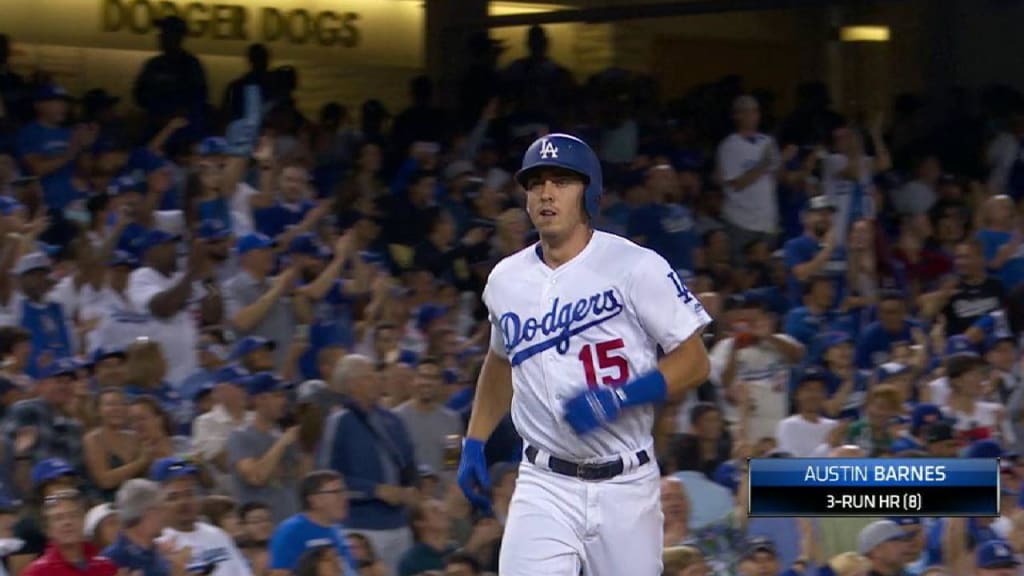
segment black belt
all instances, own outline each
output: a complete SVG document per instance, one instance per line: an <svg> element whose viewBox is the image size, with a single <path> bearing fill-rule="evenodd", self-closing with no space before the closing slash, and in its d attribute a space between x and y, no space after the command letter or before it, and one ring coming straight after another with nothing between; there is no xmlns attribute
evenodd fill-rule
<svg viewBox="0 0 1024 576"><path fill-rule="evenodd" d="M595 464L579 464L561 459L553 456L549 456L548 467L554 473L584 480L607 480L622 474L625 468L625 464L622 458L610 462ZM536 464L536 459L539 452L537 448L528 445L524 453L531 464ZM639 467L651 461L646 450L636 452Z"/></svg>

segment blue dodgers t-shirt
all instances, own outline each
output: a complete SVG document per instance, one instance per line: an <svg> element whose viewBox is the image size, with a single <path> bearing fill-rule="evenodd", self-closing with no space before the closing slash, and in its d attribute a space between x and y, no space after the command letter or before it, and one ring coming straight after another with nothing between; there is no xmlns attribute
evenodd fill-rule
<svg viewBox="0 0 1024 576"><path fill-rule="evenodd" d="M813 260L821 249L821 245L818 240L807 235L803 235L786 242L783 249L784 253L784 261L787 271L787 279L788 295L792 306L800 306L803 300L804 286L793 273L795 267ZM845 283L846 261L844 249L836 246L833 250L830 261L826 264L822 272L835 280L835 304L841 302L845 294Z"/></svg>
<svg viewBox="0 0 1024 576"><path fill-rule="evenodd" d="M1024 243L1016 251L997 272L997 276L1002 282L1008 292L1019 285L1024 284ZM982 242L985 261L990 263L995 257L1001 247L1010 241L1012 233L989 230L982 230L977 233L977 238Z"/></svg>
<svg viewBox="0 0 1024 576"><path fill-rule="evenodd" d="M855 363L859 369L871 369L889 360L893 345L899 343L913 343L913 338L911 332L911 328L918 325L911 321L906 321L900 331L894 334L887 333L878 321L871 324L861 333L856 345Z"/></svg>
<svg viewBox="0 0 1024 576"><path fill-rule="evenodd" d="M70 335L66 322L66 316L61 305L56 302L35 303L26 298L21 301L20 320L20 326L29 332L31 336L31 350L27 367L25 372L36 379L42 378L42 367L38 364L43 354L49 354L51 361L72 356Z"/></svg>
<svg viewBox="0 0 1024 576"><path fill-rule="evenodd" d="M66 153L71 139L71 131L67 128L45 126L39 123L32 123L22 128L17 134L17 150L19 158L23 160L26 156L35 155L46 157L54 157ZM77 199L79 193L71 183L74 172L74 162L69 162L59 169L41 178L40 182L42 186L46 206L54 210L62 210L73 201Z"/></svg>
<svg viewBox="0 0 1024 576"><path fill-rule="evenodd" d="M330 527L323 526L312 521L301 513L289 518L280 524L275 531L269 546L270 559L269 564L271 570L293 571L306 550L327 545L334 546L343 564L343 568L345 576L356 576L358 573L354 566L354 562L348 547L344 527L340 524Z"/></svg>
<svg viewBox="0 0 1024 576"><path fill-rule="evenodd" d="M197 204L197 210L200 222L215 221L219 221L226 230L232 230L232 221L230 208L226 199L219 195L215 198L207 200L200 200Z"/></svg>
<svg viewBox="0 0 1024 576"><path fill-rule="evenodd" d="M638 208L629 215L628 232L629 237L646 237L646 245L668 261L673 270L693 271L693 253L698 244L698 240L695 230L695 221L689 209L677 204L649 204Z"/></svg>
<svg viewBox="0 0 1024 576"><path fill-rule="evenodd" d="M823 352L818 337L827 332L843 332L853 337L857 335L858 327L856 319L850 314L844 314L834 311L828 311L823 314L815 314L805 306L790 309L785 318L783 331L804 345L808 352L807 356L810 361L817 361Z"/></svg>

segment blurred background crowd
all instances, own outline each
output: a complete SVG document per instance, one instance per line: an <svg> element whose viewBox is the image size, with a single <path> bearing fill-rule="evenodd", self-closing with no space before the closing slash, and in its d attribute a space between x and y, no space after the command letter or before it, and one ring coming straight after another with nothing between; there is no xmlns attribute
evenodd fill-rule
<svg viewBox="0 0 1024 576"><path fill-rule="evenodd" d="M664 407L656 429L665 520L665 575L1017 576L1024 553L1024 460L1016 459L1024 439L1021 339L1024 323L1024 95L1003 85L967 95L936 122L927 119L928 95L902 94L885 110L846 116L834 109L825 84L796 85L793 110L773 109L776 98L732 75L693 90L682 99L661 102L652 79L617 69L581 79L548 56L545 29L533 26L525 39L530 55L499 69L500 46L481 34L470 43L478 60L462 79L458 106L441 108L426 75L409 80L407 106L394 114L372 97L354 110L333 101L309 118L296 106L297 72L276 66L264 45L248 47L249 70L220 94L209 93L201 61L188 51L183 20L159 20L159 52L137 73L131 104L99 88L71 96L42 70L24 78L8 68L9 39L0 35L0 481L0 572L9 574L470 576L494 571L522 447L509 419L487 444L496 514L486 517L471 509L452 480L490 325L479 297L493 264L535 242L514 173L526 146L540 135L561 130L583 137L600 153L607 185L595 227L628 237L666 257L716 320L704 334L712 359L712 376L683 404ZM890 457L1002 457L1002 515L998 519L746 518L745 465L747 457Z"/></svg>

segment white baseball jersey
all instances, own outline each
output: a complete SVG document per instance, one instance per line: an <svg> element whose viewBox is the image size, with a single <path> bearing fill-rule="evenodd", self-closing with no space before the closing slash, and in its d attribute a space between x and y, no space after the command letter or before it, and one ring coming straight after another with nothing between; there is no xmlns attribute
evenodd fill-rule
<svg viewBox="0 0 1024 576"><path fill-rule="evenodd" d="M570 261L554 269L544 264L537 244L502 260L490 274L483 298L492 319L491 350L512 364L513 396L511 411L514 424L525 442L558 457L574 461L601 460L651 447L654 408L650 406L627 409L615 423L580 437L564 419L563 404L589 386L624 384L657 367L657 346L668 353L711 321L698 299L692 295L666 261L656 253L617 236L596 230L584 250Z"/></svg>

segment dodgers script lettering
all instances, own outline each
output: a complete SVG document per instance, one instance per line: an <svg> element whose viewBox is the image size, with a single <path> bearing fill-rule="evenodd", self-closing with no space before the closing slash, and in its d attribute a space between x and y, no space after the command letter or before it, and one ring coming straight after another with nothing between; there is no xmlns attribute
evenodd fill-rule
<svg viewBox="0 0 1024 576"><path fill-rule="evenodd" d="M498 320L505 341L506 351L510 356L512 366L517 365L535 355L553 347L561 354L565 354L568 350L571 337L611 319L620 314L624 308L619 296L612 288L601 293L563 304L557 298L552 302L551 309L540 318L529 317L524 320L514 312L506 312ZM546 339L533 343L539 334ZM518 349L523 344L530 344L524 348Z"/></svg>

